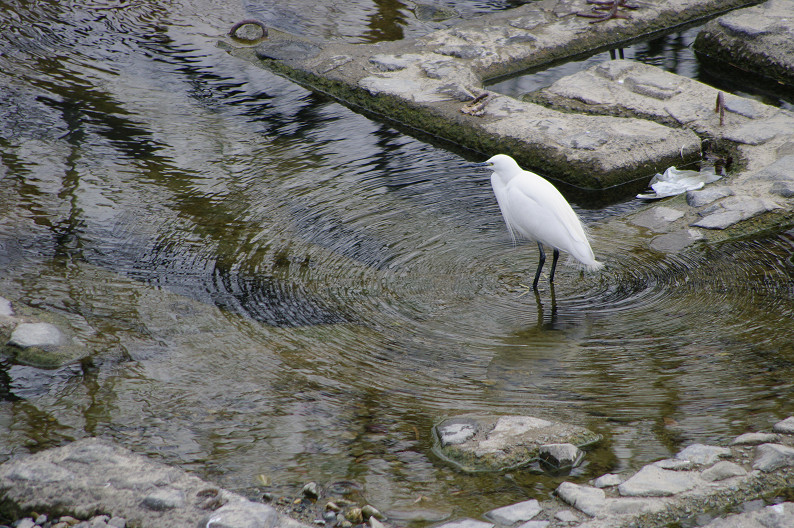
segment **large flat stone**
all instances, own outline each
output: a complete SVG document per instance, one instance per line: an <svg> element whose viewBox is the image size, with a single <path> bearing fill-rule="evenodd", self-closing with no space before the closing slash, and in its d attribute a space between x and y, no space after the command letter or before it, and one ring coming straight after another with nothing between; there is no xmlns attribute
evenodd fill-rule
<svg viewBox="0 0 794 528"><path fill-rule="evenodd" d="M697 485L697 479L694 472L665 470L652 465L644 467L636 474L618 486L619 493L624 496L655 497L670 496L691 489Z"/></svg>
<svg viewBox="0 0 794 528"><path fill-rule="evenodd" d="M790 135L794 126L794 114L766 105L754 100L730 94L723 94L726 110L722 124L714 109L718 90L700 82L665 71L655 66L633 61L608 61L560 79L547 88L528 95L528 99L557 107L598 114L640 117L669 125L683 127L712 138L719 138L745 145L761 145L781 135Z"/></svg>

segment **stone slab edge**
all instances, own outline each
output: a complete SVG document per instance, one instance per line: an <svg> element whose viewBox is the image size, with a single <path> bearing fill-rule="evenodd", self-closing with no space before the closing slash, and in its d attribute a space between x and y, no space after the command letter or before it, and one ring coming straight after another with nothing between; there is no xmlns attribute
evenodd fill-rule
<svg viewBox="0 0 794 528"><path fill-rule="evenodd" d="M225 47L234 55L260 64L310 89L330 96L355 110L373 113L409 128L482 153L503 152L513 155L525 167L543 167L549 176L585 189L603 189L633 181L646 179L657 170L676 163L692 161L700 154L689 148L686 159L664 156L651 165L630 163L623 167L600 170L599 166L580 160L570 160L562 153L537 145L531 146L521 140L487 132L479 119L460 113L461 102L454 100L420 104L387 94L372 95L357 84L368 74L368 62L372 56L385 54L438 53L440 57L449 56L439 42L439 37L454 32L463 36L470 46L482 46L484 56L467 60L456 58L482 79L512 73L657 31L752 3L747 1L677 0L643 4L643 8L632 12L630 21L616 20L600 24L589 24L590 19L575 16L589 8L585 2L561 0L556 2L546 0L464 21L452 28L438 31L418 39L362 45L334 44L321 47L288 34L272 31L270 40L307 44L319 48L307 57L279 60L259 59L251 48L234 48L226 42ZM546 22L538 31L554 33L553 44L534 42L530 45L501 46L493 37L495 27L510 28L510 21L524 15L545 17Z"/></svg>

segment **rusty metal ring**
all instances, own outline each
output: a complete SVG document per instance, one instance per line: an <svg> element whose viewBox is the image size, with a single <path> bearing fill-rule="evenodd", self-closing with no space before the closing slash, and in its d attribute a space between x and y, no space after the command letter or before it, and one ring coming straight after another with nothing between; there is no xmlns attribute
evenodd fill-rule
<svg viewBox="0 0 794 528"><path fill-rule="evenodd" d="M245 19L233 25L229 32L229 36L240 41L251 43L266 39L268 35L268 29L261 21L254 19ZM237 35L237 31L242 27L247 25L253 25L257 26L261 29L262 33L259 37L250 39Z"/></svg>

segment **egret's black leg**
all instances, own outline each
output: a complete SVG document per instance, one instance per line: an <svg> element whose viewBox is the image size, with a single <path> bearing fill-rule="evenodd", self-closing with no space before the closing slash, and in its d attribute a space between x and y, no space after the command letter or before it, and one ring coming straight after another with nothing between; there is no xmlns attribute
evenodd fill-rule
<svg viewBox="0 0 794 528"><path fill-rule="evenodd" d="M557 263L559 256L559 250L555 248L554 247L553 253L553 257L551 270L550 275L550 283L553 283L555 271Z"/></svg>
<svg viewBox="0 0 794 528"><path fill-rule="evenodd" d="M533 289L537 291L537 287L542 268L544 264L546 259L544 250L542 244L538 241L539 255L539 261L537 269L533 283Z"/></svg>

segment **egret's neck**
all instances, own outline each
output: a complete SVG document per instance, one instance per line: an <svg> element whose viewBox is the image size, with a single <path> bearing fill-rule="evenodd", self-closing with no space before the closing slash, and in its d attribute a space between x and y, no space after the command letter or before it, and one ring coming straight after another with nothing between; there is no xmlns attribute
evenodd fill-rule
<svg viewBox="0 0 794 528"><path fill-rule="evenodd" d="M518 171L495 171L494 174L497 179L502 182L503 185L507 185L514 177L518 175Z"/></svg>

